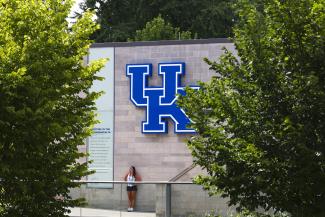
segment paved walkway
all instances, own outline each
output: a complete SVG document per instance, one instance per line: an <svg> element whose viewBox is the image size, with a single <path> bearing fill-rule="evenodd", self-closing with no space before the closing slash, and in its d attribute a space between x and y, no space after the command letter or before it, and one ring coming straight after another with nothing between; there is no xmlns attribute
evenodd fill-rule
<svg viewBox="0 0 325 217"><path fill-rule="evenodd" d="M83 208L72 208L69 216L74 217L119 217L156 217L155 213L143 212L133 212L121 211L123 212L112 210L99 209Z"/></svg>

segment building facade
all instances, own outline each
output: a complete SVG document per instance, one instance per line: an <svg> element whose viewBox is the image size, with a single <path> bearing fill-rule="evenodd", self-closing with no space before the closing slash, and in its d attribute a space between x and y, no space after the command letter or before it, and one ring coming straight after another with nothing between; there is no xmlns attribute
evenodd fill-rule
<svg viewBox="0 0 325 217"><path fill-rule="evenodd" d="M96 170L95 174L88 177L89 180L122 180L131 165L135 166L144 181L168 181L176 177L177 181L191 181L195 175L202 173L201 169L197 167L192 168L193 160L185 142L194 134L188 133L175 133L177 120L173 119L172 115L162 116L161 120L167 122L168 133L144 133L142 123L148 119L149 105L137 106L132 101L131 77L127 74L127 65L142 64L152 66L151 74L145 77L147 88L164 87L164 76L158 75L160 63L183 63L185 74L179 75L178 86L197 85L198 81L207 82L215 74L204 61L205 57L211 60L218 60L223 53L222 47L235 52L234 45L226 39L208 39L203 40L169 41L95 44L91 47L87 62L101 58L110 58L105 67L100 73L100 76L105 77L105 81L94 84L94 90L106 92L97 102L100 124L95 127L94 136L88 139L87 146L81 151L89 151L89 158L94 162L90 168ZM225 201L218 198L206 200L207 194L198 186L176 186L172 192L174 200L172 204L175 213L182 215L182 208L193 212L200 209L219 209L226 213L227 207ZM124 187L116 185L109 185L91 184L83 187L79 193L87 199L89 205L94 207L119 209L126 204L126 195ZM158 211L161 186L155 185L139 186L137 209L147 211ZM151 112L157 112L158 107L153 107ZM185 191L189 195L182 195Z"/></svg>

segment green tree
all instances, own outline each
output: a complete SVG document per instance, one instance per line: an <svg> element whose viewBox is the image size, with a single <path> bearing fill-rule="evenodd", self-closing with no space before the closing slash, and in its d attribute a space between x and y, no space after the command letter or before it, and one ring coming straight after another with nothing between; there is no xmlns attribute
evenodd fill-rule
<svg viewBox="0 0 325 217"><path fill-rule="evenodd" d="M325 65L325 37L325 2L321 0L258 0L254 4L246 0L240 0L237 6L240 21L235 29L234 41L238 54L233 56L227 49L218 62L206 60L212 70L216 71L216 75L208 83L200 83L201 89L196 92L188 88L186 97L180 97L180 105L193 121L192 126L197 130L197 134L189 140L188 145L194 157L195 162L207 170L208 175L199 177L195 180L213 193L222 192L222 196L230 198L230 205L238 205L239 210L245 208L252 210L259 208L287 211L294 217L318 217L325 216Z"/></svg>
<svg viewBox="0 0 325 217"><path fill-rule="evenodd" d="M68 194L70 188L80 186L73 182L88 174L87 165L76 160L85 155L78 152L78 145L84 144L84 139L90 135L92 126L94 122L95 99L100 95L89 90L94 80L101 79L94 75L103 65L104 59L84 66L83 59L87 54L91 41L87 39L99 27L91 21L93 14L86 12L70 29L66 20L73 2L69 0L0 0L0 195L1 217L23 217L66 216L67 208L78 205L82 200L73 200Z"/></svg>
<svg viewBox="0 0 325 217"><path fill-rule="evenodd" d="M137 30L145 28L145 25L160 14L162 18L173 26L178 27L183 30L192 32L193 34L197 34L198 38L227 37L232 35L232 27L235 19L232 7L234 0L172 0L168 1L162 0L113 0L109 1L103 0L87 0L82 5L83 10L92 9L96 11L97 18L97 22L101 25L101 29L96 32L92 37L96 42L113 41L126 41L130 38L134 38Z"/></svg>
<svg viewBox="0 0 325 217"><path fill-rule="evenodd" d="M127 39L134 35L135 31L141 27L136 23L140 21L139 20L138 16L140 12L138 10L139 6L138 4L138 0L115 0L111 1L101 0L86 0L81 6L82 10L87 10L91 9L96 11L97 22L102 27L92 35L92 38L96 40L96 42L117 41L127 41Z"/></svg>
<svg viewBox="0 0 325 217"><path fill-rule="evenodd" d="M186 32L182 31L182 33L179 28L175 28L169 23L165 22L163 18L159 15L159 16L155 18L151 21L147 23L144 29L136 31L135 39L133 40L138 41L142 41L163 40L191 39L191 32L187 31Z"/></svg>
<svg viewBox="0 0 325 217"><path fill-rule="evenodd" d="M235 18L232 7L235 1L236 0L172 0L166 1L160 0L159 9L159 13L162 14L163 18L174 26L176 26L183 30L187 30L193 33L197 33L198 38L205 38L228 37L232 36L232 29L234 22Z"/></svg>

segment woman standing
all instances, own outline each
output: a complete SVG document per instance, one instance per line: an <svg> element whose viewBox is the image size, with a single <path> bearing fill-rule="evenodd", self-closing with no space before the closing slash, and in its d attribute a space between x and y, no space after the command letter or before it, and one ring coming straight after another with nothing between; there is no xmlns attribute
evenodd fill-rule
<svg viewBox="0 0 325 217"><path fill-rule="evenodd" d="M135 183L131 183L137 181L141 181L141 177L138 175L134 166L131 166L127 174L125 175L124 180L128 182L127 186L128 202L128 211L131 212L134 210L135 203L136 197L137 187Z"/></svg>

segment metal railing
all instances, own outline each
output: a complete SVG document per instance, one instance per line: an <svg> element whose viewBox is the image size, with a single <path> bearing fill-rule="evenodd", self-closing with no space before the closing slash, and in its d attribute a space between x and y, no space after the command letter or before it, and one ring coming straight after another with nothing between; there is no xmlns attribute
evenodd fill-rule
<svg viewBox="0 0 325 217"><path fill-rule="evenodd" d="M137 184L194 184L196 183L190 182L186 182L180 181L182 182L166 181L136 181L131 183L134 184L132 183ZM96 184L94 183L101 184L128 184L132 182L124 181L96 181L80 180L76 180L75 183L87 184L91 183Z"/></svg>
<svg viewBox="0 0 325 217"><path fill-rule="evenodd" d="M175 176L168 181L172 182L175 182L185 175L190 171L196 167L196 164L194 163L184 169Z"/></svg>
<svg viewBox="0 0 325 217"><path fill-rule="evenodd" d="M75 208L74 210L76 214L70 216L74 217L85 216L118 217L189 217L203 217L212 210L225 215L233 212L228 207L225 200L224 200L219 197L209 197L208 193L203 190L201 186L197 185L192 182L151 181L141 181L131 182L138 185L136 212L127 212L127 200L126 185L130 182L124 181L94 181L80 180L82 181L74 181L81 184L81 188L73 189L72 190L71 196L85 198L88 204L87 207L78 207L79 214ZM95 184L112 184L111 188L102 189L94 188ZM93 210L88 208L103 208L99 210L100 214L95 215Z"/></svg>
<svg viewBox="0 0 325 217"><path fill-rule="evenodd" d="M172 216L171 209L172 208L171 203L172 196L171 185L194 185L194 183L192 182L184 182L166 181L134 181L136 182L132 182L132 184L149 185L164 185L165 193L165 199L164 203L165 207L165 217L170 217ZM126 185L130 183L131 182L123 181L96 181L80 180L76 180L73 182L83 184L115 184ZM82 208L80 208L80 216L82 216ZM122 185L121 187L121 196L122 194ZM120 212L120 216L122 216L122 212Z"/></svg>
<svg viewBox="0 0 325 217"><path fill-rule="evenodd" d="M76 188L70 189L70 195L73 199L84 198L86 203L83 207L71 208L70 217L106 217L203 217L212 211L223 216L227 216L232 213L235 213L235 209L228 207L226 199L223 199L217 196L210 197L207 192L202 189L202 187L191 182L152 181L140 181L132 182L132 184L137 184L138 188L136 205L134 206L137 212L127 212L128 202L126 187L129 182L125 181L97 181L79 180L73 182L81 184Z"/></svg>

